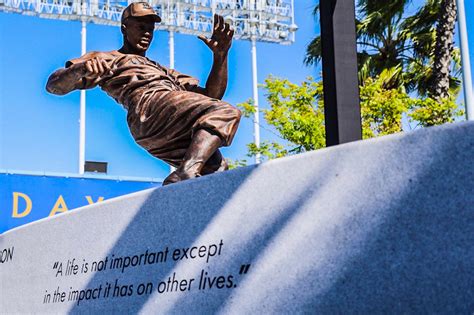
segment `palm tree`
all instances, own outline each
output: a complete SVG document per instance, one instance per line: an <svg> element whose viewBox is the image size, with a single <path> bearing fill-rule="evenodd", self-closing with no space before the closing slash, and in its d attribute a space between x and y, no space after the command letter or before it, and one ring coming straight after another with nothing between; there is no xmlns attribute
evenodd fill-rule
<svg viewBox="0 0 474 315"><path fill-rule="evenodd" d="M450 97L450 80L453 46L453 41L455 26L457 15L457 8L455 0L442 0L440 4L437 28L436 29L436 39L433 56L433 68L434 70L432 80L430 87L430 94L434 99L439 100Z"/></svg>
<svg viewBox="0 0 474 315"><path fill-rule="evenodd" d="M408 16L407 12L412 0L395 0L391 1L369 0L359 0L357 7L357 16L356 23L358 51L359 81L363 85L368 77L377 77L383 72L390 73L390 77L385 79L387 88L403 86L408 92L415 91L420 95L427 95L431 86L440 80L432 78L434 73L432 69L433 63L433 51L437 37L441 41L445 36L436 36L437 30L435 26L439 19L438 30L442 24L440 17L441 7L439 0L428 0L412 15ZM304 62L308 65L319 63L321 56L321 41L319 35L308 45ZM442 65L448 67L441 67L444 74L448 74L448 81L455 89L460 83L451 75L450 67L451 63L444 57ZM451 29L443 26L441 33L448 34ZM450 2L455 2L455 0L443 0L443 3ZM440 50L439 56L447 56ZM318 6L314 11L318 14Z"/></svg>
<svg viewBox="0 0 474 315"><path fill-rule="evenodd" d="M414 50L416 62L412 64L409 73L411 81L416 83L418 94L430 96L439 101L444 98L458 94L460 86L460 59L459 50L453 46L453 41L456 18L456 0L427 0L425 3L414 15L407 18L405 24L406 31L416 34L414 44ZM428 60L428 63L421 64L418 60Z"/></svg>
<svg viewBox="0 0 474 315"><path fill-rule="evenodd" d="M408 34L403 31L403 18L406 6L411 0L379 1L381 0L359 0L357 7L356 27L357 35L359 76L360 83L363 84L367 77L374 77L380 74L384 69L396 68L396 71L391 71L393 77L390 83L394 86L399 86L402 79L403 71L411 61L409 50L411 49L407 39ZM318 63L321 57L321 41L319 35L308 45L305 61L307 65ZM314 13L318 14L318 8L317 6Z"/></svg>

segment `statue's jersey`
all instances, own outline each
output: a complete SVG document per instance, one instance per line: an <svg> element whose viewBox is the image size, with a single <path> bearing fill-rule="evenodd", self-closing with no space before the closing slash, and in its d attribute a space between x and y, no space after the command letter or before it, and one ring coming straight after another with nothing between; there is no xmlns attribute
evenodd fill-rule
<svg viewBox="0 0 474 315"><path fill-rule="evenodd" d="M88 89L98 86L128 110L127 122L134 139L151 154L176 167L180 165L192 139L193 132L198 129L205 129L220 137L224 146L230 145L237 129L240 118L240 111L227 103L199 93L203 91L198 85L198 80L192 77L164 67L146 57L130 54L123 54L117 51L110 52L90 52L79 58L68 61L66 67L97 57L106 61L112 72L96 79L82 78L80 89Z"/></svg>
<svg viewBox="0 0 474 315"><path fill-rule="evenodd" d="M78 58L66 62L66 68L73 64L84 62L90 59L97 57L106 61L111 69L112 74L106 74L94 80L82 78L82 89L89 89L98 85L111 97L128 109L133 104L133 100L138 101L137 96L142 94L144 90L148 93L155 91L194 91L199 82L196 78L182 74L174 70L162 66L146 57L132 54L123 54L117 51L109 52L90 52Z"/></svg>

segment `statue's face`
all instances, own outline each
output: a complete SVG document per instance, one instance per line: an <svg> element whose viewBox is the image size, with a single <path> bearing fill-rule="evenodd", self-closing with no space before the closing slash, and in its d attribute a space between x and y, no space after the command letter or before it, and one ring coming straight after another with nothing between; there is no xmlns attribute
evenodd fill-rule
<svg viewBox="0 0 474 315"><path fill-rule="evenodd" d="M125 37L125 39L130 45L133 48L140 52L146 51L149 47L153 38L153 34L155 23L152 17L148 16L138 18L132 17L127 19L122 27L122 31Z"/></svg>

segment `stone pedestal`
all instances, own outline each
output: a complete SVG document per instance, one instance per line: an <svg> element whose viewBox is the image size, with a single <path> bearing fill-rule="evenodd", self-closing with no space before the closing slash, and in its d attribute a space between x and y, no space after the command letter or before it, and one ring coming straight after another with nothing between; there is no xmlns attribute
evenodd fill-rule
<svg viewBox="0 0 474 315"><path fill-rule="evenodd" d="M127 195L36 222L0 235L0 313L73 313L108 312L157 314L166 313L206 313L245 314L310 312L315 313L472 313L474 306L474 123L462 123L343 145L210 176L182 183Z"/></svg>

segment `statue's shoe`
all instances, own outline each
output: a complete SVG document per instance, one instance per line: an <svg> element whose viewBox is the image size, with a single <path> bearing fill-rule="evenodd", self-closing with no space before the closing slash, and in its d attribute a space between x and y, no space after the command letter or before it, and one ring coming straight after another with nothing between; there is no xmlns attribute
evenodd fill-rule
<svg viewBox="0 0 474 315"><path fill-rule="evenodd" d="M189 172L181 171L177 169L165 178L162 184L162 186L163 186L175 183L189 179L200 177L200 175L193 172Z"/></svg>

